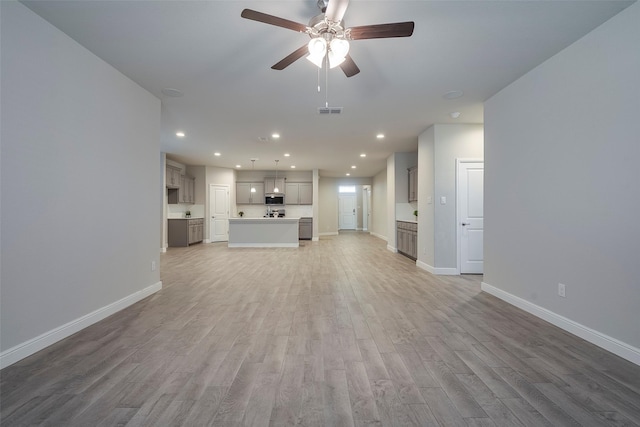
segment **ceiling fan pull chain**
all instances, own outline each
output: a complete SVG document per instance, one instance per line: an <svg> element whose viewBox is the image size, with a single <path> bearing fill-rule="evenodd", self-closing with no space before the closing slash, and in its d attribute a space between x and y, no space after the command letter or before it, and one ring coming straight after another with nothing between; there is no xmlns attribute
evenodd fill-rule
<svg viewBox="0 0 640 427"><path fill-rule="evenodd" d="M328 87L329 89L328 80L328 73L329 67L328 60L328 56L329 55L325 56L325 107L328 108Z"/></svg>
<svg viewBox="0 0 640 427"><path fill-rule="evenodd" d="M320 68L317 68L317 90L319 94L321 92L320 79Z"/></svg>

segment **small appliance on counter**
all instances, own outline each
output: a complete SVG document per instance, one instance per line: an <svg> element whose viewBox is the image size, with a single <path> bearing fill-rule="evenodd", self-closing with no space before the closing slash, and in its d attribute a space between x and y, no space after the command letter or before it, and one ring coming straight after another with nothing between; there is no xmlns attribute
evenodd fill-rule
<svg viewBox="0 0 640 427"><path fill-rule="evenodd" d="M272 208L271 206L267 206L267 211L264 217L268 217L277 218L275 217L281 218L285 217L285 209L283 208Z"/></svg>

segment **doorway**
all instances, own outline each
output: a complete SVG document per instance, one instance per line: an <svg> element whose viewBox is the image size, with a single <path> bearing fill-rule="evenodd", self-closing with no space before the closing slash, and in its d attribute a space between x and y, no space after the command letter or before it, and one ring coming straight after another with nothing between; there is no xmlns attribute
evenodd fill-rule
<svg viewBox="0 0 640 427"><path fill-rule="evenodd" d="M369 231L370 217L370 186L363 186L362 203L362 231Z"/></svg>
<svg viewBox="0 0 640 427"><path fill-rule="evenodd" d="M356 230L356 194L348 194L340 193L339 196L339 222L338 226L339 230Z"/></svg>
<svg viewBox="0 0 640 427"><path fill-rule="evenodd" d="M482 160L457 160L457 208L458 262L461 274L483 274L483 214L484 164Z"/></svg>
<svg viewBox="0 0 640 427"><path fill-rule="evenodd" d="M209 204L210 222L209 227L210 237L209 241L212 242L228 241L229 199L229 186L224 185L210 184L209 191Z"/></svg>

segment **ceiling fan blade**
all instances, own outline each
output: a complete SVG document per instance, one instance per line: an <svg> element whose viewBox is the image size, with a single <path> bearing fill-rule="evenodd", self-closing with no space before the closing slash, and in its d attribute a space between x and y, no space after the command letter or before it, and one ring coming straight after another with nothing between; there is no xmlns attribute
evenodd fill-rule
<svg viewBox="0 0 640 427"><path fill-rule="evenodd" d="M252 20L276 26L289 29L300 32L307 32L307 26L299 23L282 18L249 9L244 9L241 13L241 17Z"/></svg>
<svg viewBox="0 0 640 427"><path fill-rule="evenodd" d="M272 66L271 68L277 70L282 70L294 62L307 54L308 54L308 47L305 43L305 45L296 50L280 61Z"/></svg>
<svg viewBox="0 0 640 427"><path fill-rule="evenodd" d="M325 18L333 22L337 23L341 22L343 18L349 3L349 0L329 0L325 13Z"/></svg>
<svg viewBox="0 0 640 427"><path fill-rule="evenodd" d="M339 65L347 77L351 77L359 73L361 71L360 70L357 66L353 60L350 55L347 54L344 61Z"/></svg>
<svg viewBox="0 0 640 427"><path fill-rule="evenodd" d="M382 24L353 27L349 29L351 40L371 39L380 38L407 37L412 35L414 28L414 22L411 21L405 22Z"/></svg>

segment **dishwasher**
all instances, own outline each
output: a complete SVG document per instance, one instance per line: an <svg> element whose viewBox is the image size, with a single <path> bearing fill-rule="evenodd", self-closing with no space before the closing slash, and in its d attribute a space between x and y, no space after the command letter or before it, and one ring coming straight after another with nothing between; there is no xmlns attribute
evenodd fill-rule
<svg viewBox="0 0 640 427"><path fill-rule="evenodd" d="M312 240L312 221L313 221L312 217L301 217L299 220L299 240Z"/></svg>

